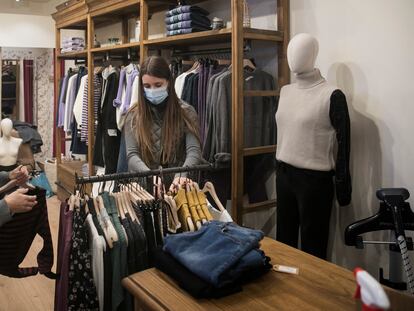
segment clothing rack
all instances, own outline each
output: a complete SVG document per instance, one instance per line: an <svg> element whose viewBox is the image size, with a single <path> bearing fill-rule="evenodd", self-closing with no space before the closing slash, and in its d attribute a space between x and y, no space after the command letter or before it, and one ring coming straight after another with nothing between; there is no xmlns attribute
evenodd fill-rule
<svg viewBox="0 0 414 311"><path fill-rule="evenodd" d="M200 171L207 171L216 169L213 163L197 165L189 167L187 166L185 167L163 168L151 170L143 172L131 173L117 173L113 174L101 175L86 177L80 177L75 173L75 181L77 185L94 183L110 181L125 180L137 178L147 177L154 176L161 176L164 174L171 174L191 172Z"/></svg>
<svg viewBox="0 0 414 311"><path fill-rule="evenodd" d="M202 56L220 54L230 54L231 56L232 49L230 48L219 48L217 49L211 49L195 50L187 51L175 50L173 51L171 56L174 57L196 56ZM244 46L243 53L247 53L251 51L251 47L249 43Z"/></svg>

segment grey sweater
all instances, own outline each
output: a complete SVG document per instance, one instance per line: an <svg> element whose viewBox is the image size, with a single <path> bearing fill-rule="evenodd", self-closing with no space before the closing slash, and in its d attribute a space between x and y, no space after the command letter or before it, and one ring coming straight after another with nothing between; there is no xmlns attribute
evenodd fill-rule
<svg viewBox="0 0 414 311"><path fill-rule="evenodd" d="M11 218L10 210L6 203L7 202L3 199L1 200L0 201L0 228L4 223L8 222ZM8 182L9 180L9 173L7 172L0 172L0 186L2 186Z"/></svg>
<svg viewBox="0 0 414 311"><path fill-rule="evenodd" d="M133 114L129 113L126 118L125 125L125 138L127 154L128 168L129 172L140 172L147 171L151 169L157 169L161 164L161 151L162 153L161 138L162 134L161 132L165 108L165 103L158 106L153 105L147 102L147 104L151 105L151 109L153 116L153 120L152 135L154 143L155 156L156 160L151 163L145 163L142 159L139 146L136 138L134 129L132 128ZM193 166L200 164L202 160L200 143L196 137L191 132L187 131L180 140L179 146L177 144L175 159L172 163L164 164L163 167ZM197 115L193 107L183 102L181 104L186 114L191 118L197 122Z"/></svg>

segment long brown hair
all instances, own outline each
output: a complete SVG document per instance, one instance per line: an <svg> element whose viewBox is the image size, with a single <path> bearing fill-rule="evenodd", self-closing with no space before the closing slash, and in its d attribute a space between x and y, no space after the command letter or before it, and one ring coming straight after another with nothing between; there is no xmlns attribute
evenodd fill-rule
<svg viewBox="0 0 414 311"><path fill-rule="evenodd" d="M153 124L153 117L150 105L145 101L142 77L146 74L155 77L168 80L168 98L162 126L162 142L161 140L162 151L161 164L170 163L174 161L177 147L185 131L189 131L195 135L200 142L198 122L187 114L181 106L180 102L175 92L173 80L169 66L164 58L157 56L151 56L144 61L140 69L139 88L139 95L138 104L129 112L133 114L133 120L132 125L139 146L142 159L148 166L150 162L156 161L154 153L152 132Z"/></svg>

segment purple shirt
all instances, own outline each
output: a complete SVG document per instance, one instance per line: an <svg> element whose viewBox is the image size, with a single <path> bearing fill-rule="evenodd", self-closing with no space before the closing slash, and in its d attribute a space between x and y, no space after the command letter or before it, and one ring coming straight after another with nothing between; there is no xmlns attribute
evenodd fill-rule
<svg viewBox="0 0 414 311"><path fill-rule="evenodd" d="M62 202L61 208L59 229L58 244L57 272L59 276L56 281L55 296L55 311L66 311L68 302L68 289L69 281L68 277L69 271L69 262L72 243L71 236L72 238L73 211L70 211L68 205Z"/></svg>

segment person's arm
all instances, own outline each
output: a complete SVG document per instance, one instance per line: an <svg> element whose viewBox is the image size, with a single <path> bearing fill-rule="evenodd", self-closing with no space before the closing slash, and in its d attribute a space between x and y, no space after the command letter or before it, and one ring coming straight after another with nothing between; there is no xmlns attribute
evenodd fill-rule
<svg viewBox="0 0 414 311"><path fill-rule="evenodd" d="M184 167L188 166L189 167L194 166L200 164L202 160L200 143L199 141L193 133L189 132L187 132L185 142L186 140L186 157L183 166Z"/></svg>
<svg viewBox="0 0 414 311"><path fill-rule="evenodd" d="M126 148L127 153L128 169L129 172L138 172L149 171L150 169L141 159L139 146L135 136L134 130L132 127L132 112L127 115L124 127Z"/></svg>
<svg viewBox="0 0 414 311"><path fill-rule="evenodd" d="M349 167L350 155L350 121L346 98L343 92L339 90L335 90L332 94L330 100L330 117L331 123L335 130L338 146L335 173L335 182L337 201L342 206L348 205L351 200L352 187Z"/></svg>

